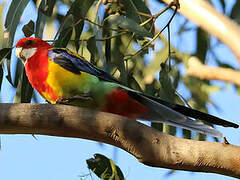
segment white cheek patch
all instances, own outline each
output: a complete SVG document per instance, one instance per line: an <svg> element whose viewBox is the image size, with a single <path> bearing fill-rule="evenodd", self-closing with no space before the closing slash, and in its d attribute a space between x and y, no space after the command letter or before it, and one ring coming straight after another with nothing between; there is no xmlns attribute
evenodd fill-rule
<svg viewBox="0 0 240 180"><path fill-rule="evenodd" d="M38 48L30 48L26 49L22 49L21 53L19 54L26 59L29 59L30 58L36 53L37 49Z"/></svg>
<svg viewBox="0 0 240 180"><path fill-rule="evenodd" d="M16 53L17 57L21 59L22 60L23 60L24 65L29 58L30 58L36 53L37 49L38 48L32 48L24 49L21 47L17 47L16 49Z"/></svg>

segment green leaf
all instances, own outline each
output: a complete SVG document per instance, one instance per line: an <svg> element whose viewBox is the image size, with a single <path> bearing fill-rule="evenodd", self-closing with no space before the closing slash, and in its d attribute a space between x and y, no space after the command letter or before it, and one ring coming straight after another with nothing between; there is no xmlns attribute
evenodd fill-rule
<svg viewBox="0 0 240 180"><path fill-rule="evenodd" d="M143 27L138 24L133 20L127 17L122 16L110 15L109 17L104 20L106 21L107 19L108 25L112 28L116 29L120 28L126 30L128 30L136 34L136 36L141 37L153 37L151 33L150 33Z"/></svg>
<svg viewBox="0 0 240 180"><path fill-rule="evenodd" d="M10 59L8 59L6 60L8 75L7 73L6 78L13 87L14 85L12 81L11 74L11 69L10 65L11 63Z"/></svg>
<svg viewBox="0 0 240 180"><path fill-rule="evenodd" d="M204 64L206 56L206 55L209 48L210 39L208 34L202 29L201 28L197 28L197 50L196 55Z"/></svg>
<svg viewBox="0 0 240 180"><path fill-rule="evenodd" d="M46 3L49 3L49 1L42 0L39 7L38 12L38 14L36 24L36 28L35 37L42 39L44 28L44 27L46 23L46 15L47 13L51 13L52 12L47 12L48 10L49 5ZM54 6L55 3L55 0L52 1L54 4L50 4ZM49 10L52 11L52 9Z"/></svg>
<svg viewBox="0 0 240 180"><path fill-rule="evenodd" d="M25 70L23 70L22 76L20 80L20 83L18 83L18 88L17 86L16 94L14 98L14 103L27 103L31 102L32 95L33 93L33 89L29 82L25 72Z"/></svg>
<svg viewBox="0 0 240 180"><path fill-rule="evenodd" d="M33 33L34 35L34 27L35 25L33 21L31 19L28 23L23 26L22 30L25 36L28 37L30 37Z"/></svg>
<svg viewBox="0 0 240 180"><path fill-rule="evenodd" d="M151 127L152 127L160 131L161 133L163 130L163 124L161 123L151 123Z"/></svg>
<svg viewBox="0 0 240 180"><path fill-rule="evenodd" d="M75 41L76 51L80 50L79 49L79 42L80 36L82 32L84 24L84 19L90 7L91 7L95 0L75 0L67 13L67 16L71 14L73 15L73 19L75 31Z"/></svg>
<svg viewBox="0 0 240 180"><path fill-rule="evenodd" d="M42 0L42 2L40 3L44 2L44 7L43 5L41 8L41 3L39 9L44 15L51 17L52 16L54 5L55 7L56 0Z"/></svg>
<svg viewBox="0 0 240 180"><path fill-rule="evenodd" d="M184 129L183 128L182 133L183 138L190 139L191 139L191 131L189 130Z"/></svg>
<svg viewBox="0 0 240 180"><path fill-rule="evenodd" d="M141 15L137 14L137 11L140 12L150 15L151 15L151 11L149 9L146 5L144 1L140 0L123 0L120 2L124 4L124 8L126 12L126 16L131 19L135 21L135 23L139 24L147 20L148 18L149 17L139 16ZM144 25L144 29L145 27L147 31L151 33L151 36L153 36L155 31L153 21L150 21L150 23L146 23L148 24Z"/></svg>
<svg viewBox="0 0 240 180"><path fill-rule="evenodd" d="M5 37L4 44L5 47L12 47L12 45L13 41L17 26L18 26L21 16L24 10L29 2L29 0L13 0L15 1L11 1L11 4L9 8L6 16L5 27L6 29L4 33L5 34L4 37Z"/></svg>
<svg viewBox="0 0 240 180"><path fill-rule="evenodd" d="M240 1L238 0L236 0L231 12L230 17L235 20L236 20L237 23L240 24Z"/></svg>
<svg viewBox="0 0 240 180"><path fill-rule="evenodd" d="M3 62L3 61L5 58L10 59L11 57L12 48L4 48L0 50L0 63L2 66Z"/></svg>
<svg viewBox="0 0 240 180"><path fill-rule="evenodd" d="M21 79L23 71L23 64L19 58L16 65L15 76L14 81L13 85L14 83L14 88L17 88L18 84L20 81L19 80Z"/></svg>
<svg viewBox="0 0 240 180"><path fill-rule="evenodd" d="M23 12L29 1L30 0L20 0L16 1L12 1L7 13L5 23L4 25L6 29L4 32L3 48L4 47L12 47L16 29L20 21L21 16ZM10 65L11 63L10 57L7 61L7 66L8 74L6 77L9 82L9 83L13 85L11 75Z"/></svg>
<svg viewBox="0 0 240 180"><path fill-rule="evenodd" d="M90 61L95 65L96 65L95 58L95 57L97 50L96 44L96 40L94 36L90 37L87 41L87 48L91 55Z"/></svg>
<svg viewBox="0 0 240 180"><path fill-rule="evenodd" d="M197 134L195 139L199 141L206 141L206 137L208 137L204 134L198 133Z"/></svg>
<svg viewBox="0 0 240 180"><path fill-rule="evenodd" d="M6 77L9 82L12 86L14 86L12 81L11 74L10 63L12 48L4 48L0 50L0 65L3 65L4 59L7 59L6 64L7 62L7 69L8 73Z"/></svg>
<svg viewBox="0 0 240 180"><path fill-rule="evenodd" d="M176 135L176 127L165 124L163 124L163 132L167 133L174 136Z"/></svg>
<svg viewBox="0 0 240 180"><path fill-rule="evenodd" d="M161 85L161 88L159 90L159 96L163 99L167 100L169 102L175 102L177 96L176 96L174 87L169 75L169 71L167 67L167 65L163 65L162 63L161 67L162 67L159 74L159 81Z"/></svg>
<svg viewBox="0 0 240 180"><path fill-rule="evenodd" d="M54 45L56 47L66 47L72 35L73 27L73 15L70 15L66 16L63 22L60 27L58 33L57 31L56 37L59 33L59 36L55 42Z"/></svg>
<svg viewBox="0 0 240 180"><path fill-rule="evenodd" d="M139 84L135 78L134 79L133 73L128 73L127 79L128 85L128 87L130 87L135 90L142 92L142 90Z"/></svg>
<svg viewBox="0 0 240 180"><path fill-rule="evenodd" d="M116 165L114 163L111 159L109 159L106 157L100 154L95 154L93 158L86 160L87 164L88 164L88 168L92 170L99 178L106 180L123 180L125 179L123 174L120 168Z"/></svg>
<svg viewBox="0 0 240 180"><path fill-rule="evenodd" d="M102 64L105 64L104 56L103 47L102 49L103 45L103 42L101 41L97 41L96 44L97 49L100 57L100 59L102 62ZM102 37L102 30L99 26L95 25L94 25L92 29L93 29L93 34L94 34L96 39L101 39ZM100 19L98 15L97 14L94 22L97 24L101 24Z"/></svg>

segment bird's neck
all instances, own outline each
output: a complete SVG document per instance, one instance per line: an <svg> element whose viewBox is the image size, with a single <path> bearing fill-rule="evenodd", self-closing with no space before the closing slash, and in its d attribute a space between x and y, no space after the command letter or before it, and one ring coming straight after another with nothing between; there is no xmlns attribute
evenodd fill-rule
<svg viewBox="0 0 240 180"><path fill-rule="evenodd" d="M27 76L31 85L41 94L44 92L51 90L48 88L50 88L46 82L46 81L48 74L48 60L49 62L48 55L48 50L47 48L45 49L38 49L34 55L28 59L25 65L26 73Z"/></svg>

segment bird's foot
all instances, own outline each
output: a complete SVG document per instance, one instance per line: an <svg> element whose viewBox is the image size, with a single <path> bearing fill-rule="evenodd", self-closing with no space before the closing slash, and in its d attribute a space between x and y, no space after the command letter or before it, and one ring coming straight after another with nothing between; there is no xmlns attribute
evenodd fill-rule
<svg viewBox="0 0 240 180"><path fill-rule="evenodd" d="M92 97L88 95L84 95L86 94L82 95L78 95L73 97L68 98L64 98L60 97L56 100L56 104L70 104L75 102L84 101L88 101L92 100Z"/></svg>

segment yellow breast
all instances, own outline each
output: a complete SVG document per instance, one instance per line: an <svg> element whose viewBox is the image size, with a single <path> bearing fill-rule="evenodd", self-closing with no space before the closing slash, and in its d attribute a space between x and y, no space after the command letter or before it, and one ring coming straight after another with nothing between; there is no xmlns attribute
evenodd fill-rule
<svg viewBox="0 0 240 180"><path fill-rule="evenodd" d="M52 89L55 95L59 97L67 98L75 96L79 94L86 93L90 92L93 87L99 82L98 78L90 74L84 72L80 72L80 74L76 74L69 71L54 62L50 60L49 61L48 68L48 72L47 83ZM50 98L45 96L49 96L49 93L43 93L43 97L44 95L46 99Z"/></svg>

